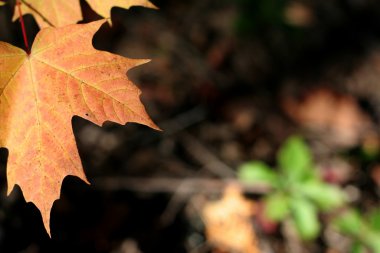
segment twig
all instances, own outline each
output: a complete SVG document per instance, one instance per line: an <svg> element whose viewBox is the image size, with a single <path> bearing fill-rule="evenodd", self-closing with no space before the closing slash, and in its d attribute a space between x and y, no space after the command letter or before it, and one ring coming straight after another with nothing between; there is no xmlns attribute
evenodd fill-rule
<svg viewBox="0 0 380 253"><path fill-rule="evenodd" d="M159 122L159 126L164 130L163 135L168 136L176 134L188 128L189 127L194 125L205 120L207 114L205 110L202 106L198 106L179 114L172 119L161 122Z"/></svg>
<svg viewBox="0 0 380 253"><path fill-rule="evenodd" d="M227 185L232 183L240 185L245 193L262 194L266 193L270 190L269 186L261 184L250 185L243 184L239 181L234 179L223 180L219 179L203 178L188 178L184 179L174 178L137 178L104 177L91 180L94 187L103 190L109 191L126 190L138 192L153 193L172 193L176 192L179 194L192 194L205 192L208 193L221 193Z"/></svg>
<svg viewBox="0 0 380 253"><path fill-rule="evenodd" d="M227 165L222 161L193 136L187 133L184 133L179 136L179 138L184 144L184 146L189 153L208 170L221 178L231 178L235 177L235 172L232 168Z"/></svg>
<svg viewBox="0 0 380 253"><path fill-rule="evenodd" d="M183 182L179 185L177 189L172 195L165 209L160 218L160 221L163 226L165 226L171 223L180 209L184 204L191 197L191 193L184 193L183 190L187 188L187 186L191 182L185 178L184 178ZM193 175L193 179L195 177L199 177L203 171L204 170L200 170L196 172L195 171L195 175Z"/></svg>
<svg viewBox="0 0 380 253"><path fill-rule="evenodd" d="M166 226L172 223L176 215L185 202L187 201L189 196L191 193L187 192L183 192L188 188L187 184L190 182L186 180L182 180L184 181L178 185L178 187L173 193L164 211L160 217L160 223L162 226Z"/></svg>

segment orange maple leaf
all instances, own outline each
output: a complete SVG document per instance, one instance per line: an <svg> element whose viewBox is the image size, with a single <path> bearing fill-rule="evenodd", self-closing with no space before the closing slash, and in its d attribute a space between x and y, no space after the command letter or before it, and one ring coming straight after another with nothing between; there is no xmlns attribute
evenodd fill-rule
<svg viewBox="0 0 380 253"><path fill-rule="evenodd" d="M79 0L18 0L18 3L20 3L21 11L23 15L29 14L33 15L37 23L41 28L48 27L52 26L59 27L71 24L74 24L83 19L80 5ZM19 12L15 9L14 13L13 20L14 21L20 17Z"/></svg>
<svg viewBox="0 0 380 253"><path fill-rule="evenodd" d="M18 0L21 5L21 11L23 15L28 14L32 14L41 28L54 26L55 27L59 27L71 24L74 24L83 19L80 6L79 0ZM128 9L133 6L141 6L153 8L158 8L147 0L86 0L93 10L103 17L108 18L110 17L111 8L115 6ZM14 12L13 21L19 18L19 12L15 10Z"/></svg>
<svg viewBox="0 0 380 253"><path fill-rule="evenodd" d="M68 175L74 175L87 182L78 153L71 125L72 115L77 115L100 125L106 121L112 121L121 124L128 122L134 122L158 129L147 114L139 98L141 92L126 76L127 70L148 61L130 59L94 49L91 42L93 35L105 21L103 20L85 24L72 25L60 28L50 28L42 29L37 35L29 56L23 50L4 42L0 42L0 120L0 147L6 147L9 151L7 172L8 188L8 195L16 184L20 186L27 202L33 202L41 212L45 227L50 235L49 224L51 207L53 203L60 195L61 182Z"/></svg>
<svg viewBox="0 0 380 253"><path fill-rule="evenodd" d="M101 16L104 17L109 18L111 13L110 12L113 6L114 7L119 7L123 8L128 9L133 6L141 6L151 8L158 8L147 0L111 0L107 1L101 0L86 0L92 9Z"/></svg>

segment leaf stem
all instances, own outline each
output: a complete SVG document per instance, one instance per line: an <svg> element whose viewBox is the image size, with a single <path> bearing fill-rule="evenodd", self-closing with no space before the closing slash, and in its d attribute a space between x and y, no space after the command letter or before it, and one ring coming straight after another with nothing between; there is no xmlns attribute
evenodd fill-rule
<svg viewBox="0 0 380 253"><path fill-rule="evenodd" d="M21 2L18 0L17 0L16 4L18 9L20 22L23 36L24 43L27 54L30 55L30 50L27 37L25 26L21 9Z"/></svg>

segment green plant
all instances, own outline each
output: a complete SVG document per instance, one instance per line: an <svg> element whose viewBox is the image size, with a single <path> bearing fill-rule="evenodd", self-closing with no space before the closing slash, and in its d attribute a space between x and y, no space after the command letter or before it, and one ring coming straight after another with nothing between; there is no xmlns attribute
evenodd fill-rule
<svg viewBox="0 0 380 253"><path fill-rule="evenodd" d="M265 209L265 215L270 219L274 221L279 222L289 219L291 223L295 226L301 238L307 240L313 239L317 237L320 231L320 223L318 217L319 211L329 211L344 204L345 198L343 191L338 187L324 182L316 172L310 150L301 137L297 136L291 136L282 146L277 155L278 171L274 170L264 163L260 161L253 161L243 164L238 170L238 176L241 181L248 183L265 183L271 187L270 192L264 197Z"/></svg>
<svg viewBox="0 0 380 253"><path fill-rule="evenodd" d="M333 223L336 229L341 233L348 236L353 239L351 251L353 253L362 253L366 252L365 249L367 249L374 253L380 253L380 209L375 209L371 211L371 212L364 216L359 213L357 209L347 209L343 214L338 216L334 219Z"/></svg>

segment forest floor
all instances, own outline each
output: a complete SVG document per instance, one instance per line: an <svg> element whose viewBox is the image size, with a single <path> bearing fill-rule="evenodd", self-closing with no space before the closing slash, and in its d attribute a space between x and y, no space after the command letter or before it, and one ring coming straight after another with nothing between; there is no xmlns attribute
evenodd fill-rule
<svg viewBox="0 0 380 253"><path fill-rule="evenodd" d="M286 225L270 224L261 219L261 199L266 189L259 186L246 186L239 181L236 172L241 163L259 159L275 167L277 150L289 135L296 134L303 136L311 148L318 173L328 182L340 186L349 195L351 204L365 211L378 206L380 177L380 5L374 1L282 1L233 1L203 0L189 1L153 0L160 10L137 8L125 10L116 8L112 10L113 26L104 25L94 38L94 47L132 58L152 58L151 62L130 71L128 75L142 90L142 98L149 114L163 131L155 131L136 124L118 125L107 122L102 128L75 116L73 126L82 160L90 185L70 176L64 181L61 197L54 205L52 213L51 239L46 235L37 209L31 204L26 204L18 188L7 198L3 186L0 204L0 252L115 252L124 253L189 252L193 253L212 252L312 253L323 252L345 252L348 242L343 245L341 236L329 230L325 220L322 236L313 242L302 243ZM232 197L235 204L252 210L248 226L219 227L207 219L206 208L216 203L215 216L228 210L220 199L224 196L223 201ZM6 14L0 14L0 19L9 29L1 28L0 39L21 46L22 42L17 22L11 23ZM245 229L255 240L249 241L244 249L235 246L231 235L241 233L240 229ZM7 152L4 148L1 152L1 185L6 185L5 174ZM38 30L32 17L26 17L31 40ZM205 233L211 229L228 238L212 241ZM89 20L97 17L83 1L82 6ZM237 186L238 192L224 195L231 185Z"/></svg>

